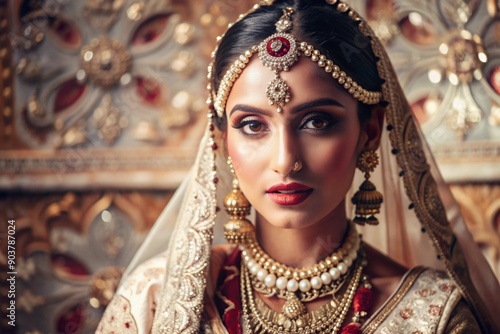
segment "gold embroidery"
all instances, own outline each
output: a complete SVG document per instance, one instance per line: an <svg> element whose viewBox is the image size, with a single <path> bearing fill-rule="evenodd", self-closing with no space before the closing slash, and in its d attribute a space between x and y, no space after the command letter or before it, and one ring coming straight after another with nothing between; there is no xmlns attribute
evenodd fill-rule
<svg viewBox="0 0 500 334"><path fill-rule="evenodd" d="M424 271L424 267L417 267L412 269L404 279L399 288L396 292L393 297L391 297L387 304L378 310L376 314L364 324L363 328L363 333L367 334L374 333L378 327L387 317L394 309L410 289L420 274Z"/></svg>
<svg viewBox="0 0 500 334"><path fill-rule="evenodd" d="M224 310L224 312L223 316L225 316L228 311L235 309L235 304L229 299L224 295L222 294L220 290L217 289L215 293L216 293L217 297L223 301L226 305L228 305ZM227 282L233 279L240 274L238 267L234 266L224 266L224 270L233 272L231 274L227 275L222 284L223 285Z"/></svg>
<svg viewBox="0 0 500 334"><path fill-rule="evenodd" d="M451 284L443 284L439 286L439 289L442 291L448 292L452 292L455 288L455 286Z"/></svg>
<svg viewBox="0 0 500 334"><path fill-rule="evenodd" d="M153 333L199 333L201 316L203 309L203 297L207 282L206 278L211 251L211 244L213 237L213 225L215 221L216 199L214 156L213 148L217 146L208 129L201 143L202 150L200 151L193 169L194 177L188 186L188 192L191 196L185 199L177 220L176 230L184 232L175 234L176 238L170 241L166 269L167 275L161 290L160 300L153 324Z"/></svg>
<svg viewBox="0 0 500 334"><path fill-rule="evenodd" d="M433 333L440 332L437 327L441 328L445 325L456 302L460 295L455 289L451 279L442 272L430 269L423 270L421 269L412 277L403 279L402 285L397 291L386 306L382 307L375 319L368 326L362 333L383 333L387 334L406 333ZM394 304L389 304L396 299L398 301ZM444 290L437 287L446 287Z"/></svg>
<svg viewBox="0 0 500 334"><path fill-rule="evenodd" d="M457 305L453 311L448 322L444 333L453 334L461 334L476 333L480 333L481 331L475 319L470 310L463 299L457 304Z"/></svg>
<svg viewBox="0 0 500 334"><path fill-rule="evenodd" d="M359 26L364 35L371 37L371 46L375 55L380 59L377 64L379 75L385 82L382 86L382 99L389 103L386 112L387 123L392 127L389 136L394 153L401 169L405 172L403 176L404 187L418 218L428 232L429 237L434 245L439 256L442 260L450 277L456 282L464 298L473 306L472 311L481 310L482 306L476 301L481 300L473 286L471 278L467 275L468 269L461 247L457 244L448 222L445 211L437 190L437 186L431 175L422 147L422 143L411 114L410 108L403 93L389 59L379 39L372 37L376 34L363 20ZM475 317L479 319L479 314Z"/></svg>

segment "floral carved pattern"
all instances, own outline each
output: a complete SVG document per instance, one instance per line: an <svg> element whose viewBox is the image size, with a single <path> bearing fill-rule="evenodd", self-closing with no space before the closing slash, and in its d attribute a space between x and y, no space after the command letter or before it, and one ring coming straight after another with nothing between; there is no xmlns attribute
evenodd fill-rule
<svg viewBox="0 0 500 334"><path fill-rule="evenodd" d="M133 145L138 147L159 144L166 140L159 134L164 130L186 126L195 116L194 112L203 106L203 101L197 95L201 90L201 71L191 72L190 78L198 77L200 91L190 90L177 82L174 87L170 84L203 61L203 57L195 59L195 49L189 51L188 44L196 37L189 28L177 28L188 26L182 19L173 5L160 5L160 1L131 1L117 0L104 2L89 0L76 3L57 2L50 10L43 6L27 13L20 13L14 29L15 61L18 75L16 80L24 89L18 93L16 107L19 115L16 126L18 135L28 148L66 148L91 143L95 146L112 145L116 147ZM108 97L110 107L116 108L128 121L120 123L119 135L114 135L112 141L101 142L103 136L92 137L92 112L104 98ZM177 106L174 98L180 91L190 96L190 105ZM183 122L171 120L169 105L176 109L175 114L185 114ZM41 16L48 21L44 26L37 23ZM149 133L149 137L144 135L145 128ZM107 119L117 117L110 114Z"/></svg>
<svg viewBox="0 0 500 334"><path fill-rule="evenodd" d="M487 177L496 179L499 175L489 168L490 161L497 163L500 150L500 92L498 83L500 79L500 24L497 2L485 0L441 0L429 2L415 0L405 1L400 0L366 1L356 1L366 14L376 33L384 42L403 88L412 106L413 111L421 126L422 131L441 165L444 179L455 181L474 180ZM454 162L461 163L470 158L475 159L474 164L486 173L471 174L469 170L454 171Z"/></svg>
<svg viewBox="0 0 500 334"><path fill-rule="evenodd" d="M70 192L62 194L23 195L3 194L0 203L0 218L4 221L15 218L16 223L17 315L17 330L21 332L37 331L44 333L85 331L93 332L98 324L104 308L112 298L121 276L122 270L126 266L169 199L172 192L154 193L123 192L119 194L110 192L74 193ZM48 320L34 324L30 319L35 315Z"/></svg>
<svg viewBox="0 0 500 334"><path fill-rule="evenodd" d="M494 209L499 186L497 181L500 176L498 166L500 159L500 21L498 1L482 0L439 0L435 1L401 0L353 0L368 18L374 30L384 43L402 86L433 154L437 160L440 171L446 181L452 184L452 191L461 207L462 213L475 240L482 248L495 273L499 276L500 252L500 231L498 227L498 209ZM429 212L433 213L432 220L439 221L439 215L443 213L438 202L428 200ZM410 129L405 135L410 148L417 129ZM417 149L415 162L420 161L421 150ZM438 240L444 244L449 244L452 240ZM423 196L436 195L422 191ZM423 166L413 165L416 170Z"/></svg>
<svg viewBox="0 0 500 334"><path fill-rule="evenodd" d="M113 172L121 165L133 171L140 169L150 174L139 186L176 187L194 160L195 148L201 136L206 120L202 112L205 108L205 66L208 60L204 52L203 34L196 20L205 6L191 12L192 2L125 0L100 1L90 0L73 2L63 1L34 1L6 2L11 20L0 20L8 34L4 38L9 48L2 48L2 74L8 84L8 99L2 115L4 140L0 141L0 184L10 188L27 188L26 183L42 188L56 185L63 190L107 185L105 180L94 179L94 185L82 179L95 172ZM132 177L121 177L113 173L106 179L114 184L135 185L140 181ZM134 153L140 151L140 158Z"/></svg>

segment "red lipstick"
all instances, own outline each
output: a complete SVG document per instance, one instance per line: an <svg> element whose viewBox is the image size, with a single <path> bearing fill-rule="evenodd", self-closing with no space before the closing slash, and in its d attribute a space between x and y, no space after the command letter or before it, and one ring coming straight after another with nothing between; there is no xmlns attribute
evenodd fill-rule
<svg viewBox="0 0 500 334"><path fill-rule="evenodd" d="M297 183L290 183L288 184L277 184L269 188L266 193L267 193L272 201L279 205L297 205L301 203L307 199L311 193L312 193L313 189L304 185Z"/></svg>

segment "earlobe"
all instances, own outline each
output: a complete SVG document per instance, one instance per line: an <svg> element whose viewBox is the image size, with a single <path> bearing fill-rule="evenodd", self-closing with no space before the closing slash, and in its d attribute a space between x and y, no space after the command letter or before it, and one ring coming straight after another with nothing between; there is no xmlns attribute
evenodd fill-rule
<svg viewBox="0 0 500 334"><path fill-rule="evenodd" d="M367 135L367 140L364 147L364 150L374 150L378 149L380 142L383 128L384 118L384 109L381 105L377 105L372 108L372 117L366 122L364 126L366 135Z"/></svg>

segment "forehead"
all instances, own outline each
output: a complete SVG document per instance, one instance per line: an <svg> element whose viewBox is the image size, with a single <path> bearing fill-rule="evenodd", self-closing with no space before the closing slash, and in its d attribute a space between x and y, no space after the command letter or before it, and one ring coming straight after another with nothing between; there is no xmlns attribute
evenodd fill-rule
<svg viewBox="0 0 500 334"><path fill-rule="evenodd" d="M336 83L336 81L332 78L315 63L306 57L299 57L299 60L287 71L280 71L279 75L286 83L290 88L291 97L290 102L285 104L284 109L288 107L320 98L332 98L338 100L347 107L354 107L358 104L355 99ZM258 57L253 57L250 61L234 84L229 95L226 107L230 110L232 106L240 103L264 105L268 108L275 109L274 105L269 107L266 95L266 91L267 85L277 76L272 70L264 66Z"/></svg>

